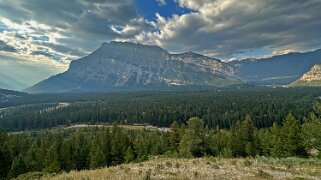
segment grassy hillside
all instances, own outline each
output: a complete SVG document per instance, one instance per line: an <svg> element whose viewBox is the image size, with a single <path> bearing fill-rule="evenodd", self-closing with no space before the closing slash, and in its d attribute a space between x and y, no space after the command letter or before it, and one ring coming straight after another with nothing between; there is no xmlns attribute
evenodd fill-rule
<svg viewBox="0 0 321 180"><path fill-rule="evenodd" d="M290 84L290 86L294 87L299 86L312 86L317 87L321 86L321 81L314 81L308 82L299 80L297 81L296 81Z"/></svg>
<svg viewBox="0 0 321 180"><path fill-rule="evenodd" d="M55 180L66 179L125 179L204 179L319 179L321 176L321 161L316 159L310 159L288 158L284 159L262 158L251 159L247 158L232 159L208 157L209 158L187 159L161 158L155 158L149 161L141 163L126 164L112 167L95 170L77 171L73 171L52 176L42 177L45 179L51 179Z"/></svg>

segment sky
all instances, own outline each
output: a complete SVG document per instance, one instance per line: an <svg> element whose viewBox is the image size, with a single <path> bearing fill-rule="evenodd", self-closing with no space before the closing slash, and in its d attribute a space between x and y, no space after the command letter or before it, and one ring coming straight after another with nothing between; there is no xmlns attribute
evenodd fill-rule
<svg viewBox="0 0 321 180"><path fill-rule="evenodd" d="M157 45L173 53L180 53L188 51L192 51L212 57L220 58L224 61L237 60L248 58L260 58L297 51L303 52L321 48L321 0L170 0L22 0L0 0L0 88L6 88L18 90L25 88L53 75L67 70L70 62L86 55L98 48L104 42L115 41L127 41L153 45Z"/></svg>

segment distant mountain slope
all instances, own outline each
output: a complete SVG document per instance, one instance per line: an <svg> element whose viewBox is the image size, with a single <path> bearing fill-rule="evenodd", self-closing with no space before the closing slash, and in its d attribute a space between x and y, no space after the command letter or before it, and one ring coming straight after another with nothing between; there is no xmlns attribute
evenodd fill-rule
<svg viewBox="0 0 321 180"><path fill-rule="evenodd" d="M316 64L306 73L299 79L296 81L290 84L290 86L321 86L321 64Z"/></svg>
<svg viewBox="0 0 321 180"><path fill-rule="evenodd" d="M299 78L316 64L321 63L321 50L314 51L303 53L291 53L283 55L276 56L269 58L260 59L252 60L234 61L229 63L229 65L233 66L240 75L249 81L258 84L288 84L298 79Z"/></svg>
<svg viewBox="0 0 321 180"><path fill-rule="evenodd" d="M83 91L100 91L115 87L133 88L134 87L155 87L177 85L199 85L222 86L233 84L237 84L245 82L235 72L233 68L220 60L211 58L190 52L181 54L171 54L159 47L155 46L150 46L125 42L115 42L103 43L101 47L89 55L78 60L72 61L69 68L66 72L59 74L41 82L25 90L32 93L50 92Z"/></svg>
<svg viewBox="0 0 321 180"><path fill-rule="evenodd" d="M0 102L5 102L10 100L13 99L19 98L26 95L26 93L24 93L16 91L4 89L0 89Z"/></svg>

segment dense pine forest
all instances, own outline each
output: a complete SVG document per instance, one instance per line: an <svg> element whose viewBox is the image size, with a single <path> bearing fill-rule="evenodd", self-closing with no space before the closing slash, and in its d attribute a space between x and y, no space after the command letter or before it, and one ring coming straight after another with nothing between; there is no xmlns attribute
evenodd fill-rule
<svg viewBox="0 0 321 180"><path fill-rule="evenodd" d="M160 155L174 157L199 157L208 156L231 157L263 156L274 157L291 157L296 156L300 157L319 156L317 152L321 150L321 119L315 113L311 113L304 121L302 125L292 114L288 114L280 127L275 122L271 128L264 128L260 129L256 128L250 116L246 116L243 121L238 121L232 126L230 130L214 128L210 129L205 125L203 120L197 117L193 117L188 120L186 124L180 124L174 121L171 126L171 130L167 132L152 130L131 130L117 127L107 128L101 127L73 129L41 133L29 133L7 134L1 131L0 142L0 159L1 157L0 170L1 178L14 178L22 174L29 173L53 173L64 171L90 169L132 162L140 162L146 160L151 156L155 156Z"/></svg>
<svg viewBox="0 0 321 180"><path fill-rule="evenodd" d="M103 93L94 95L90 94L70 94L32 95L12 101L18 106L0 110L0 129L7 131L19 131L35 129L45 129L64 125L77 124L115 123L124 124L147 124L164 127L169 127L174 120L180 123L186 123L189 118L197 116L204 120L205 124L210 128L229 128L238 121L240 121L247 115L251 116L256 127L260 128L272 126L275 121L280 126L284 118L290 111L302 124L303 117L312 111L313 103L321 96L321 92L319 88L314 88L310 89L254 89L234 90L228 89L205 91L158 91L136 92ZM68 103L68 106L60 107L61 102ZM6 102L1 104L6 107L10 104ZM31 96L34 100L30 102Z"/></svg>
<svg viewBox="0 0 321 180"><path fill-rule="evenodd" d="M19 103L12 107L7 107L0 110L0 178L13 178L26 173L48 174L75 170L92 169L132 162L142 162L153 156L165 156L179 158L185 158L211 156L220 157L254 157L258 156L275 157L320 157L321 143L321 114L320 89L311 89L257 89L201 91L173 91L105 93L78 98L79 95L62 95L56 98L52 97L39 100L39 103L32 103L26 99L19 99ZM170 127L170 131L164 131L141 128L134 129L117 126L125 124L148 124L163 127ZM97 126L70 128L61 128L76 124L101 125ZM102 126L106 123L115 125Z"/></svg>

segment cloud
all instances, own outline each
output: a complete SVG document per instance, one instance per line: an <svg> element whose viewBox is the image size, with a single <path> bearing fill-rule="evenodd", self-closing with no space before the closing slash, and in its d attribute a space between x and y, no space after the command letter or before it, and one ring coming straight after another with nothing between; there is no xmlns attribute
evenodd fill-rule
<svg viewBox="0 0 321 180"><path fill-rule="evenodd" d="M166 5L166 1L164 0L156 0L157 3L158 1L159 6L163 6Z"/></svg>
<svg viewBox="0 0 321 180"><path fill-rule="evenodd" d="M14 47L9 45L3 41L1 39L0 42L0 51L11 52L16 52L17 51Z"/></svg>
<svg viewBox="0 0 321 180"><path fill-rule="evenodd" d="M30 54L35 55L40 55L51 58L54 56L48 52L42 51L34 51Z"/></svg>
<svg viewBox="0 0 321 180"><path fill-rule="evenodd" d="M76 59L96 49L103 42L110 41L116 39L127 39L132 38L143 31L148 31L154 27L146 20L137 14L135 3L131 0L58 0L54 1L48 0L32 0L28 1L22 0L15 1L0 1L0 19L2 40L16 47L21 53L33 55L32 52L36 51L40 48L48 48L54 53L61 55L63 62L68 64L72 58ZM116 26L123 27L125 31L117 32L112 29Z"/></svg>
<svg viewBox="0 0 321 180"><path fill-rule="evenodd" d="M27 61L24 59L10 56L0 55L0 65L1 69L0 74L0 88L7 88L17 90L21 90L30 86L53 75L57 74L57 72L62 72L65 68L58 65L54 65L47 62L49 61L38 61L38 63L34 63L33 61Z"/></svg>
<svg viewBox="0 0 321 180"><path fill-rule="evenodd" d="M158 32L145 32L135 37L142 42L155 43L171 51L178 52L191 50L213 56L225 57L227 59L233 56L234 53L246 52L250 50L263 49L271 49L271 51L280 51L290 49L300 51L313 49L321 47L321 0L315 0L298 1L288 0L276 0L262 1L244 0L240 1L236 0L178 0L179 6L194 10L193 12L179 16L177 15L167 19L159 15L156 24L159 30Z"/></svg>

